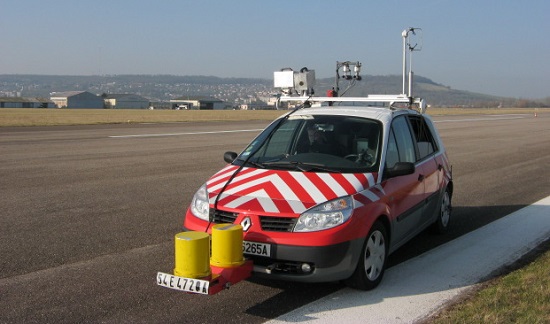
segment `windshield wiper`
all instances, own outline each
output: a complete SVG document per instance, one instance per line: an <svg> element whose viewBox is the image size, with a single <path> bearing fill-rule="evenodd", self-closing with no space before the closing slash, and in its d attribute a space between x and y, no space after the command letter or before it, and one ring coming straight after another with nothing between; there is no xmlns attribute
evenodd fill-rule
<svg viewBox="0 0 550 324"><path fill-rule="evenodd" d="M252 161L247 161L246 163L253 166L257 168L260 168L264 169L265 167L265 165L264 164Z"/></svg>
<svg viewBox="0 0 550 324"><path fill-rule="evenodd" d="M339 170L331 169L322 164L314 163L310 163L295 161L277 161L273 162L265 162L263 165L266 167L270 166L275 167L279 167L293 169L298 170L304 172L309 172L320 171L333 173L341 171Z"/></svg>
<svg viewBox="0 0 550 324"><path fill-rule="evenodd" d="M261 168L264 169L265 167L265 165L261 163L252 161L250 160L244 160L240 158L237 159L237 160L245 162L246 165L251 165L257 168Z"/></svg>

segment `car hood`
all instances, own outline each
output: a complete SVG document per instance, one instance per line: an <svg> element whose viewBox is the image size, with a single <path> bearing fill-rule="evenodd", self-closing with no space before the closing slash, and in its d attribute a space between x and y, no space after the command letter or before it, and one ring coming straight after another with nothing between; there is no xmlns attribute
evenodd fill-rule
<svg viewBox="0 0 550 324"><path fill-rule="evenodd" d="M239 166L228 165L210 178L206 183L211 207L217 202L217 208L244 212L274 214L282 213L286 215L299 214L316 205L340 197L360 193L375 185L377 173L338 173L304 172L260 169L244 167L233 177Z"/></svg>

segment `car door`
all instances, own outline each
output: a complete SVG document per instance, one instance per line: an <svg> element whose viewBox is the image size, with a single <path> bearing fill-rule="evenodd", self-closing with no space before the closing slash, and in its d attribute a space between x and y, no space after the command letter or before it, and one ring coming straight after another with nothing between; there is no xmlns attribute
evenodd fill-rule
<svg viewBox="0 0 550 324"><path fill-rule="evenodd" d="M419 222L422 216L424 205L425 192L424 187L423 168L421 163L418 168L416 165L414 173L406 175L389 178L382 181L382 186L386 195L387 203L391 215L392 227L392 246L399 246L415 234ZM412 133L406 116L399 116L393 120L389 133L385 162L385 170L391 169L398 162L408 162L417 164L417 151L414 138Z"/></svg>
<svg viewBox="0 0 550 324"><path fill-rule="evenodd" d="M417 165L424 184L424 191L425 208L419 221L418 226L419 230L423 229L433 221L433 216L439 206L440 186L440 176L441 170L435 158L438 149L437 144L423 116L409 116L409 121L412 129L417 150Z"/></svg>

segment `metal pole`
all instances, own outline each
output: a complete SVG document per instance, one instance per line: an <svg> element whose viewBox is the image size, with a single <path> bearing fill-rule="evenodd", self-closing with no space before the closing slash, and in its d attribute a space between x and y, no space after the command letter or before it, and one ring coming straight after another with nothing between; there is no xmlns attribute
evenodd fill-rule
<svg viewBox="0 0 550 324"><path fill-rule="evenodd" d="M409 70L408 87L409 85L408 95L409 97L413 97L413 74L414 76L412 69L412 50L409 55Z"/></svg>
<svg viewBox="0 0 550 324"><path fill-rule="evenodd" d="M406 39L408 35L408 30L404 29L402 33L403 41L403 64L402 79L403 77L402 84L402 94L406 94L406 48Z"/></svg>

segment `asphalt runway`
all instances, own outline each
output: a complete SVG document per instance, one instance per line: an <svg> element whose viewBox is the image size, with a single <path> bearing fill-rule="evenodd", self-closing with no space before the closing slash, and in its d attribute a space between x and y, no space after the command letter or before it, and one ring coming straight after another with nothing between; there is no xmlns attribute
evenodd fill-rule
<svg viewBox="0 0 550 324"><path fill-rule="evenodd" d="M0 128L0 323L18 322L189 323L261 323L341 289L340 283L302 284L251 279L213 296L190 295L156 286L156 271L171 272L173 267L173 236L181 230L182 217L196 189L211 175L225 165L223 153L229 150L240 151L268 122L233 122L223 123L126 124L118 125ZM396 265L550 195L550 113L539 113L537 117L529 114L519 115L435 117L436 124L442 136L452 163L455 185L452 231L442 237L423 232L389 258L390 267Z"/></svg>

